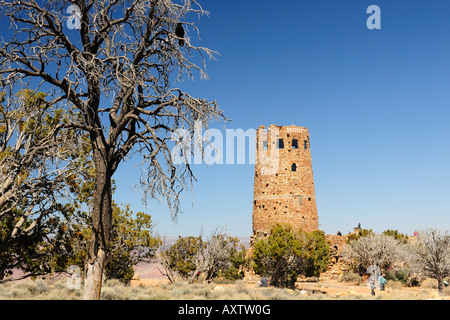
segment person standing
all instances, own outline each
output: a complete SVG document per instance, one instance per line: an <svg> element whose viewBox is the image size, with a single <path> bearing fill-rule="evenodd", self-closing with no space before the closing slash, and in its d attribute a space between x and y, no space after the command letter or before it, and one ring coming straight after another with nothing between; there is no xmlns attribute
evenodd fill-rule
<svg viewBox="0 0 450 320"><path fill-rule="evenodd" d="M385 291L385 285L388 285L388 283L386 279L385 278L385 274L383 273L384 274L380 275L378 280L380 287L380 291Z"/></svg>

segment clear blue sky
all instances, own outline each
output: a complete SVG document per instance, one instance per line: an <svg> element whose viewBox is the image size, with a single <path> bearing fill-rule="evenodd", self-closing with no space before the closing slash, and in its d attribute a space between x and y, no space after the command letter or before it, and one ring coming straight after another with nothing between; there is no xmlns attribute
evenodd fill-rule
<svg viewBox="0 0 450 320"><path fill-rule="evenodd" d="M214 0L201 2L210 15L199 22L201 42L193 37L193 41L218 51L218 61L211 61L206 65L210 80L183 83L194 95L217 100L227 116L234 120L226 127L247 129L269 124L306 126L309 130L320 228L333 235L339 230L346 233L359 223L378 232L393 228L411 235L415 229L433 227L450 230L450 3L443 0L426 1L325 0L293 1L233 0L222 1ZM194 184L194 196L185 192L184 213L180 215L177 224L173 224L165 207L154 204L149 210L160 234L171 236L182 235L197 235L202 229L206 235L215 227L223 227L234 236L250 236L252 231L253 164L236 165L193 165L198 182ZM130 202L135 210L143 210L138 192L130 192L129 186L137 182L129 166L122 166L116 177L118 182L117 201ZM366 8L373 3L381 8L381 30L368 30Z"/></svg>
<svg viewBox="0 0 450 320"><path fill-rule="evenodd" d="M389 1L373 0L289 0L277 1L255 0L199 0L210 15L199 20L201 41L191 32L192 42L219 51L218 61L207 61L208 80L185 81L182 85L194 96L217 100L227 117L233 120L226 128L256 129L260 125L297 125L309 128L320 229L331 234L351 231L358 223L377 232L392 228L411 235L417 229L432 227L450 230L450 2L446 0ZM194 194L184 192L183 211L175 225L171 220L167 208L152 201L148 209L141 204L141 194L131 189L139 180L140 171L131 161L121 165L114 178L117 184L115 200L120 203L130 203L134 211L148 211L152 216L156 232L166 236L209 234L213 228L225 228L230 235L250 237L252 230L253 165L194 165L193 169L198 181L194 185ZM367 7L374 4L381 8L381 30L370 30L366 27ZM222 125L212 124L222 130Z"/></svg>

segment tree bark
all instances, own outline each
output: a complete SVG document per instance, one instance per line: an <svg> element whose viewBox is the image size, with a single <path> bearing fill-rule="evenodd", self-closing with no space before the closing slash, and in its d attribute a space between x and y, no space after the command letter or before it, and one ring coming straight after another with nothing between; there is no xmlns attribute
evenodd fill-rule
<svg viewBox="0 0 450 320"><path fill-rule="evenodd" d="M112 210L111 206L112 200L111 181L112 173L109 168L108 153L105 147L101 148L94 148L94 159L96 174L96 183L93 194L91 220L92 218L92 232L85 269L86 273L84 286L83 299L88 300L99 299L101 290L103 274L108 260L110 243L110 237L112 222Z"/></svg>
<svg viewBox="0 0 450 320"><path fill-rule="evenodd" d="M441 275L440 270L436 270L436 278L438 282L438 291L441 295L443 292L443 285L444 277Z"/></svg>
<svg viewBox="0 0 450 320"><path fill-rule="evenodd" d="M83 299L86 300L99 300L100 298L103 276L103 272L106 265L107 259L107 251L100 249L96 253L93 262L88 262L86 265L86 275L84 284Z"/></svg>

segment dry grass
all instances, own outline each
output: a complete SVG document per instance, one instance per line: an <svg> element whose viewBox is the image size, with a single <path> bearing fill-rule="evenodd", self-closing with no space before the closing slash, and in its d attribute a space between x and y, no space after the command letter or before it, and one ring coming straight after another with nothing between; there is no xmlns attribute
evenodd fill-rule
<svg viewBox="0 0 450 320"><path fill-rule="evenodd" d="M69 289L64 281L33 280L28 279L14 282L7 282L0 285L0 299L4 300L11 299L20 299L24 300L33 299L66 300L81 299L81 291L77 290Z"/></svg>
<svg viewBox="0 0 450 320"><path fill-rule="evenodd" d="M438 281L435 279L431 279L430 278L423 280L421 283L421 287L431 289L437 289L438 287Z"/></svg>
<svg viewBox="0 0 450 320"><path fill-rule="evenodd" d="M214 284L198 283L190 284L183 282L169 283L165 280L155 280L147 280L135 281L127 285L115 280L108 281L103 285L101 299L108 300L234 300L300 300L337 299L341 300L354 299L413 300L440 299L444 296L439 295L432 285L426 282L425 287L417 288L403 288L400 283L392 282L388 292L377 292L376 296L372 297L367 287L355 284L351 286L343 284L339 287L337 281L332 283L324 282L299 284L302 289L294 290L270 287L266 288L257 287L256 282L240 280L232 284ZM0 299L31 299L54 300L72 300L81 299L82 291L68 288L64 280L27 280L0 284ZM450 298L450 288L445 288L446 299Z"/></svg>

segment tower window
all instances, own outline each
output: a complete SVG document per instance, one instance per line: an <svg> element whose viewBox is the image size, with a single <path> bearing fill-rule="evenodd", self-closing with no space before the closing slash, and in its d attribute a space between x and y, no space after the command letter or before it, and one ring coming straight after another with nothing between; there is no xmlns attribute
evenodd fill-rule
<svg viewBox="0 0 450 320"><path fill-rule="evenodd" d="M306 140L304 140L304 149L306 150L308 146L308 141Z"/></svg>
<svg viewBox="0 0 450 320"><path fill-rule="evenodd" d="M295 172L296 170L297 172L297 167L295 163L294 162L291 166L291 171Z"/></svg>
<svg viewBox="0 0 450 320"><path fill-rule="evenodd" d="M268 150L268 143L265 139L265 141L263 141L263 150L266 151Z"/></svg>
<svg viewBox="0 0 450 320"><path fill-rule="evenodd" d="M278 148L280 149L284 149L284 144L283 139L278 139Z"/></svg>
<svg viewBox="0 0 450 320"><path fill-rule="evenodd" d="M296 139L292 139L292 149L298 149L298 140Z"/></svg>

